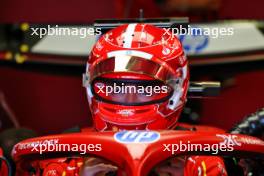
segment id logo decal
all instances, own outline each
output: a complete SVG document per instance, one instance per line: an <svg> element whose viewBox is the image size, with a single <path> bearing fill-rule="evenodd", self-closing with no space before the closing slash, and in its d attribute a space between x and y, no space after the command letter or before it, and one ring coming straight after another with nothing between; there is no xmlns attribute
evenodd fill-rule
<svg viewBox="0 0 264 176"><path fill-rule="evenodd" d="M122 143L153 143L159 140L160 138L160 133L153 131L122 131L115 133L114 138L117 142Z"/></svg>

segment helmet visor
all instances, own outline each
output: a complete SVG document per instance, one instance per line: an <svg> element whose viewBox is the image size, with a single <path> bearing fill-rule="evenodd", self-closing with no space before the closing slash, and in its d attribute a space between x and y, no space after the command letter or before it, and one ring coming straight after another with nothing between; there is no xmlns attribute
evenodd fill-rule
<svg viewBox="0 0 264 176"><path fill-rule="evenodd" d="M114 79L98 77L92 83L92 91L96 98L99 100L115 104L128 105L141 105L152 104L162 102L168 100L171 96L173 92L171 87L158 80L144 80L122 79Z"/></svg>
<svg viewBox="0 0 264 176"><path fill-rule="evenodd" d="M125 55L127 56L118 56L106 59L96 64L90 71L90 80L94 80L95 78L99 77L103 74L107 73L120 72L129 72L143 74L147 75L155 79L160 80L166 83L169 83L174 80L179 78L180 75L179 75L171 70L163 64L154 62L154 61L139 57L131 56Z"/></svg>

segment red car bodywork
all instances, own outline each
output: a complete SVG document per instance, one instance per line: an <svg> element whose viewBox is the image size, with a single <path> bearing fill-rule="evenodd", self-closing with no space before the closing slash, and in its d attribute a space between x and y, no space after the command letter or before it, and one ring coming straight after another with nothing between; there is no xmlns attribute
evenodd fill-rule
<svg viewBox="0 0 264 176"><path fill-rule="evenodd" d="M197 144L207 144L211 146L215 144L219 144L225 142L229 142L233 143L233 151L222 152L220 151L217 155L239 156L250 157L257 155L260 156L264 156L264 142L256 138L249 136L236 134L236 135L225 133L220 130L212 130L207 131L155 131L160 135L157 140L150 142L136 142L128 143L117 140L115 132L86 132L56 135L42 137L30 139L21 142L16 145L13 150L13 157L17 166L16 176L24 176L29 175L26 170L31 164L37 170L42 167L52 163L54 170L59 170L60 174L65 174L71 176L77 176L83 161L80 157L72 160L66 164L64 162L67 157L74 156L81 156L77 154L82 151L73 152L53 151L44 151L41 155L39 151L33 150L35 143L42 143L45 141L57 140L59 144L95 144L101 144L101 151L86 150L86 155L99 157L109 161L119 167L118 172L120 176L122 171L126 172L128 176L135 176L146 175L159 163L169 158L184 155L197 155L197 152L185 151L174 151L173 156L171 151L165 148L164 146L170 144L178 144L180 140L184 144L192 143ZM135 133L140 131L131 131ZM36 175L40 175L39 171ZM55 155L58 158L54 158ZM201 154L206 154L202 152Z"/></svg>

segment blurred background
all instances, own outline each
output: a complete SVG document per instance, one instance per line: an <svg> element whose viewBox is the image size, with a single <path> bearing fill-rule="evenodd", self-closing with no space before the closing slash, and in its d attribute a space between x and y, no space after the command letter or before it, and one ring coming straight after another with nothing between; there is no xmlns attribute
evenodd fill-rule
<svg viewBox="0 0 264 176"><path fill-rule="evenodd" d="M80 0L76 1L72 0L67 1L59 0L54 1L52 0L41 1L27 0L1 0L0 13L0 22L25 22L44 23L42 22L52 23L62 22L69 23L82 23L93 22L93 20L103 18L119 18L138 17L138 13L139 9L143 9L146 17L184 16L189 16L191 21L206 21L218 19L258 19L260 20L264 18L263 8L264 2L261 0L243 1L237 0L98 0L94 1L90 0Z"/></svg>
<svg viewBox="0 0 264 176"><path fill-rule="evenodd" d="M238 44L235 52L222 50L217 53L190 53L191 80L196 81L205 80L222 81L222 90L220 96L215 98L197 99L190 99L182 115L182 121L216 126L221 128L228 129L245 116L264 106L264 47L263 26L264 14L263 10L264 4L263 0L242 1L238 0L98 0L94 1L90 0L67 1L57 0L36 1L32 0L0 0L0 21L1 25L0 36L0 130L15 127L23 127L35 130L39 134L47 134L58 133L75 126L91 126L92 122L86 97L85 90L82 86L82 74L85 70L85 62L89 54L89 45L87 40L87 53L78 54L48 53L34 53L34 47L41 40L28 37L26 32L31 24L72 24L91 25L95 19L139 18L139 10L143 9L145 18L164 17L189 17L190 23L207 25L238 24L237 28L243 31L237 39L237 43L244 44L259 43L259 45L248 50L245 46L240 50ZM224 39L218 39L223 42L214 47L223 47L227 44ZM240 25L240 20L249 25L247 29ZM58 48L62 48L62 45L54 43ZM71 43L70 39L62 42ZM255 37L252 43L251 34ZM73 49L79 45L72 45Z"/></svg>

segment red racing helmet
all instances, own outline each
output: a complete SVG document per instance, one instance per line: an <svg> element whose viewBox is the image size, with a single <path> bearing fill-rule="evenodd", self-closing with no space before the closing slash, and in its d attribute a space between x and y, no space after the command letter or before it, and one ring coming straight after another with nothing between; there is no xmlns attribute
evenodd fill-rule
<svg viewBox="0 0 264 176"><path fill-rule="evenodd" d="M91 52L87 64L87 68L83 78L83 83L87 90L88 100L96 130L101 131L108 130L139 129L170 129L175 127L180 114L186 101L186 97L189 81L188 63L181 44L176 36L167 30L147 24L126 24L109 31L102 36L96 43Z"/></svg>

